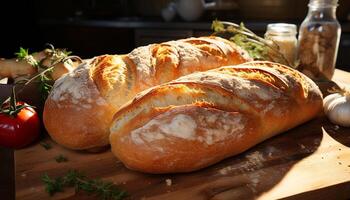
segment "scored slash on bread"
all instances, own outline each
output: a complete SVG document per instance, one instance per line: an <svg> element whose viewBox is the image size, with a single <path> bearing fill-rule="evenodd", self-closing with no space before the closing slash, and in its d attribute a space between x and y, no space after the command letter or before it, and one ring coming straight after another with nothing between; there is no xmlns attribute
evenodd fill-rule
<svg viewBox="0 0 350 200"><path fill-rule="evenodd" d="M171 82L156 86L140 93L132 100L123 106L114 116L110 130L110 142L113 154L128 167L135 170L152 173L163 173L186 172L197 170L244 151L262 141L305 122L316 116L322 109L322 94L314 82L298 71L277 63L256 61L234 66L227 66L203 72L199 72L184 76Z"/></svg>
<svg viewBox="0 0 350 200"><path fill-rule="evenodd" d="M245 51L231 42L222 38L213 36L209 37L191 38L157 44L154 44L137 48L127 55L105 55L96 57L84 63L73 71L58 80L55 84L48 98L45 103L43 118L45 127L52 138L58 143L70 149L89 149L108 145L109 129L110 123L115 112L125 103L134 97L137 93L156 85L170 81L187 74L198 71L203 71L220 67L221 66L239 64L252 60L246 51Z"/></svg>

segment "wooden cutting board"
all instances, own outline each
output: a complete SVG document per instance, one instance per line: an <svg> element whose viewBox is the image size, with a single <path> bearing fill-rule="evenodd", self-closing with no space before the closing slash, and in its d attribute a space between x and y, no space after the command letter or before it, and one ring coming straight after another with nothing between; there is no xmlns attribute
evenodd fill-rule
<svg viewBox="0 0 350 200"><path fill-rule="evenodd" d="M225 160L215 165L197 172L184 174L152 175L135 172L127 169L108 151L101 153L90 153L70 151L57 145L49 139L44 140L53 145L52 149L46 150L38 144L15 152L16 180L16 198L32 200L37 199L45 199L49 197L44 190L40 177L45 173L53 177L64 175L70 169L78 169L93 178L99 177L113 182L129 193L131 199L139 199L145 197L152 199L243 199L249 198L272 199L286 197L321 189L343 183L347 183L348 190L344 190L344 187L335 188L333 192L337 199L345 199L350 196L350 129L343 128L330 124L323 116L296 128L264 142L244 153ZM87 199L83 193L75 194L73 190L67 190L63 193L55 195L51 199ZM61 154L65 156L70 160L65 163L57 163L53 157ZM172 183L169 187L166 183L168 178Z"/></svg>
<svg viewBox="0 0 350 200"><path fill-rule="evenodd" d="M275 199L279 198L298 199L350 199L350 128L344 128L331 124L323 115L318 118L268 140L237 156L232 157L212 166L196 172L180 174L153 175L134 172L124 167L122 163L115 158L109 150L99 153L92 153L72 151L63 148L48 138L42 139L53 147L46 151L39 143L32 146L15 152L15 159L16 199L34 200L41 199L96 199L92 196L88 196L81 192L77 193L72 189L67 189L62 193L58 193L51 197L44 191L44 186L40 178L45 173L53 177L62 176L70 169L76 169L81 171L91 178L100 178L113 182L130 194L129 199L194 199L231 199ZM69 162L57 163L54 158L59 155L65 155ZM320 86L325 90L332 86L327 83Z"/></svg>

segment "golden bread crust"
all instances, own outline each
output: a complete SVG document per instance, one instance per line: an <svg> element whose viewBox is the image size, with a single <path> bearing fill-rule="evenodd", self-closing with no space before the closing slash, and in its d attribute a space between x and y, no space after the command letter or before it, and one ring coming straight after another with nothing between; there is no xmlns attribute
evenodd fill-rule
<svg viewBox="0 0 350 200"><path fill-rule="evenodd" d="M292 128L316 116L322 110L322 95L318 87L308 78L299 72L280 64L269 62L250 62L235 66L227 66L207 71L191 74L162 85L154 87L138 94L134 99L123 106L114 116L110 131L110 142L114 155L130 168L140 171L152 173L163 173L186 172L199 169L244 151L260 142L277 134Z"/></svg>
<svg viewBox="0 0 350 200"><path fill-rule="evenodd" d="M150 45L137 48L126 55L104 55L96 57L81 65L76 69L60 79L55 84L52 91L45 104L44 113L44 123L48 132L53 139L60 144L68 148L75 149L86 149L108 145L109 127L114 113L125 103L131 99L139 92L155 85L173 80L183 75L196 71L204 71L228 64L237 64L252 60L247 53L239 47L224 39L217 37L203 37L201 38L193 38Z"/></svg>
<svg viewBox="0 0 350 200"><path fill-rule="evenodd" d="M103 98L101 96L96 86L92 80L89 73L89 62L80 66L72 73L70 73L56 81L54 87L56 88L50 94L45 103L43 115L43 119L45 127L52 138L58 143L72 149L88 149L96 147L105 146L109 144L108 135L100 133L108 132L107 128L116 110Z"/></svg>

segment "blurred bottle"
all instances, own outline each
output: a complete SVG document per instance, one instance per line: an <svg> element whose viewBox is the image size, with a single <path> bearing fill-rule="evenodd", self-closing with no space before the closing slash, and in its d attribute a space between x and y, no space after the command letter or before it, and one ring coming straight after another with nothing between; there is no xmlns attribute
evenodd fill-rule
<svg viewBox="0 0 350 200"><path fill-rule="evenodd" d="M301 26L299 32L299 41L298 54L300 62L300 71L315 80L330 80L334 73L338 49L341 33L341 28L336 16L336 11L338 0L310 0L308 14Z"/></svg>

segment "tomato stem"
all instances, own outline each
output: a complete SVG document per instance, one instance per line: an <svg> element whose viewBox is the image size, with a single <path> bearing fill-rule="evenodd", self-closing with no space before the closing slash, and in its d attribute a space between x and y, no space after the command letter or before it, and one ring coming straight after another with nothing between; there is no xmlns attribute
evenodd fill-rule
<svg viewBox="0 0 350 200"><path fill-rule="evenodd" d="M15 117L16 117L19 112L23 109L28 107L35 108L34 106L31 106L27 104L23 104L17 105L17 101L16 97L15 86L12 87L12 92L10 97L3 102L1 106L0 113Z"/></svg>

